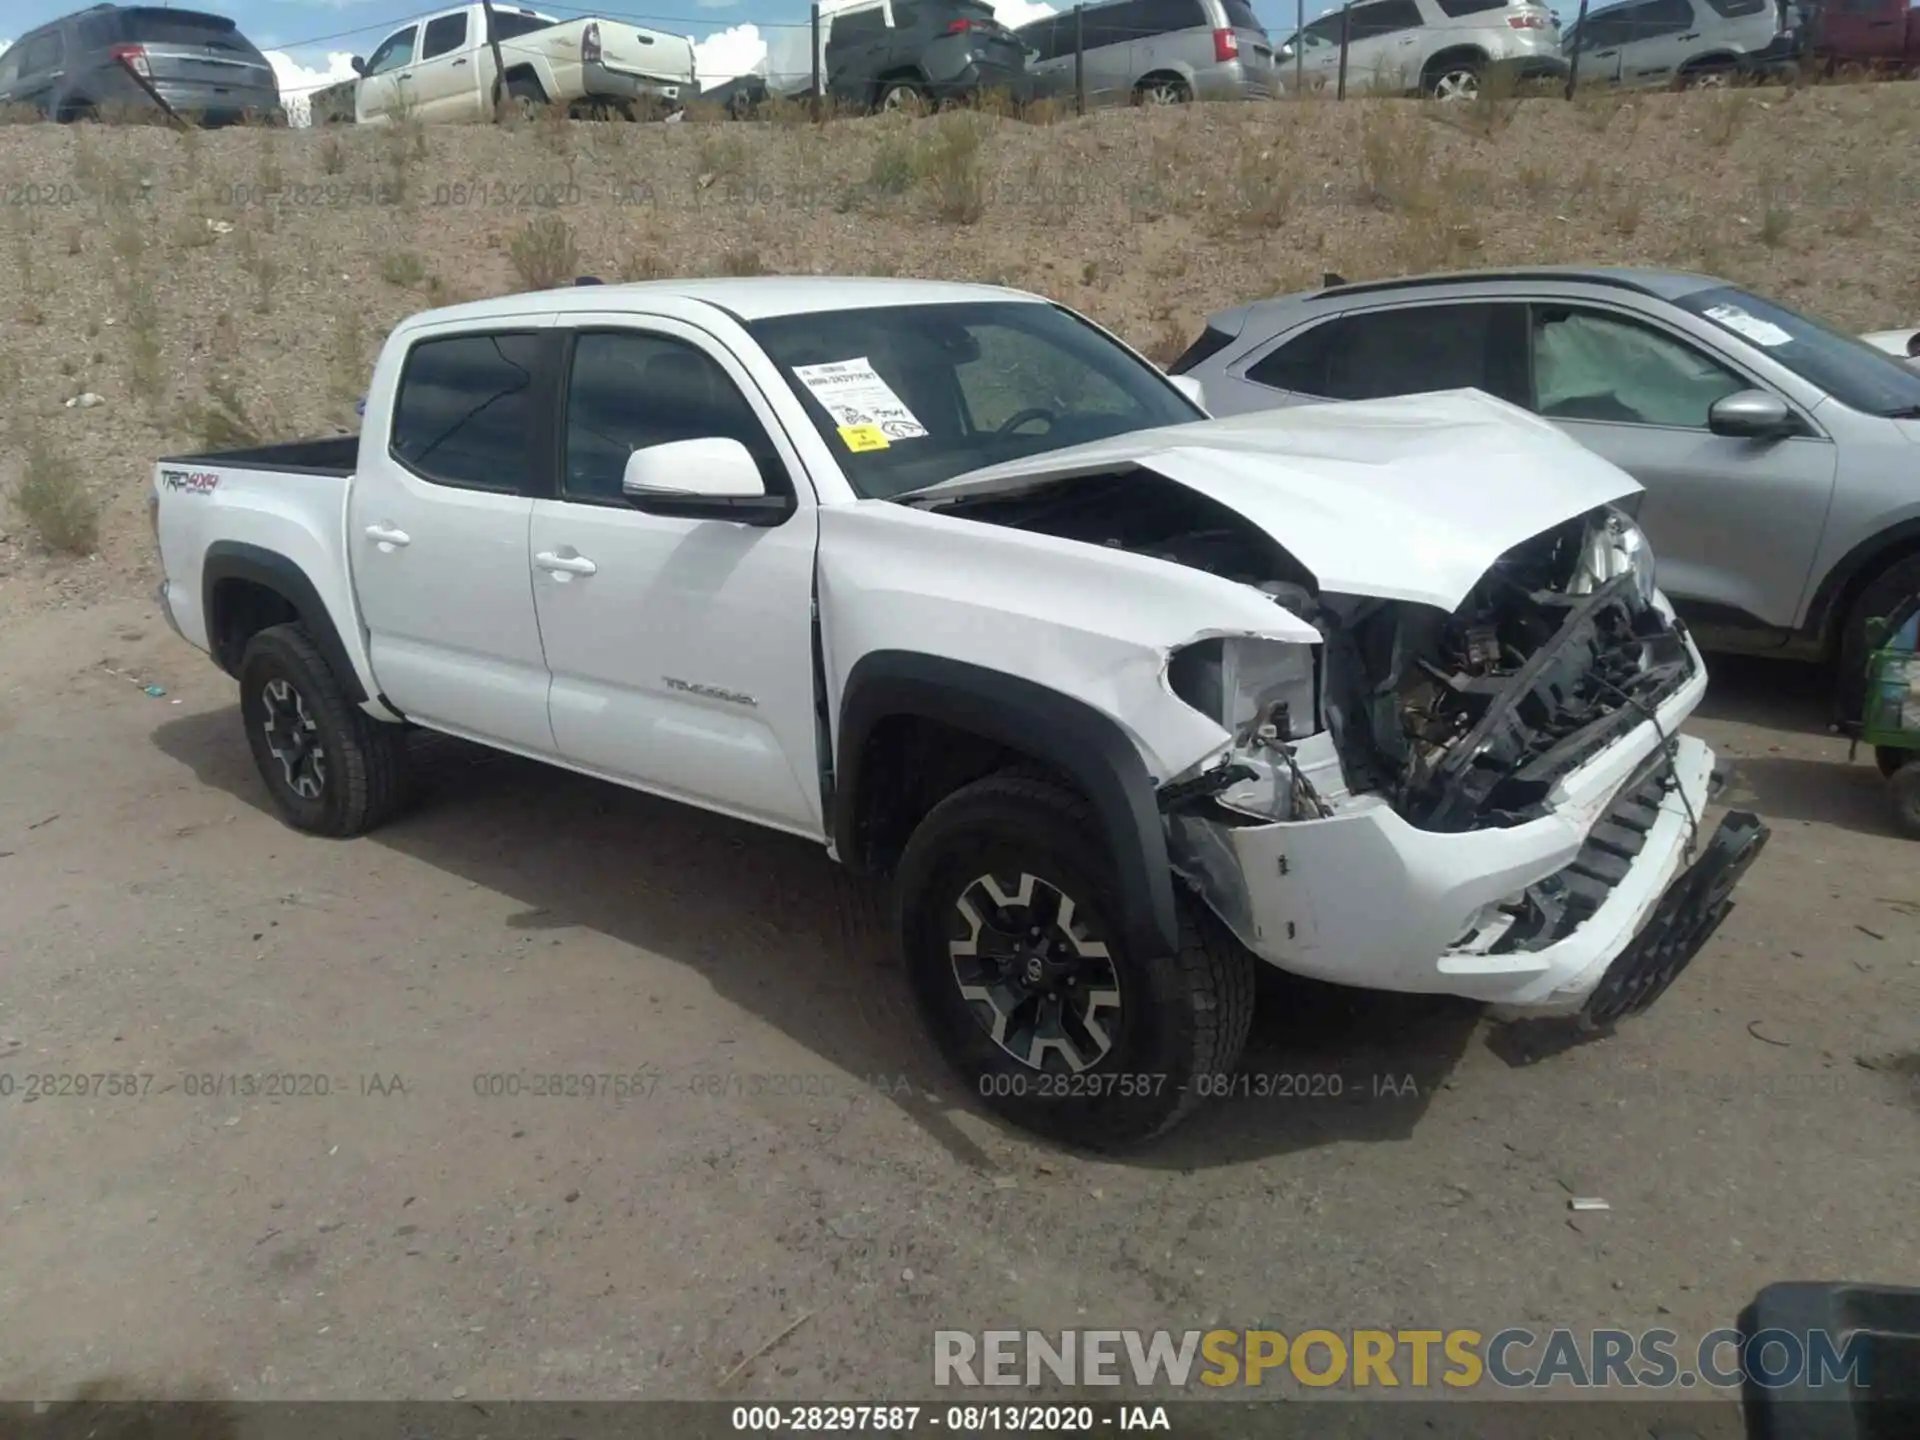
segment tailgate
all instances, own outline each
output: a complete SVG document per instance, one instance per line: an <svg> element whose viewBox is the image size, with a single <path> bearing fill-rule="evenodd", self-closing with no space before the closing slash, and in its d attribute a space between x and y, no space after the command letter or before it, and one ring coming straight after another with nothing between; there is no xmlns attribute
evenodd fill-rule
<svg viewBox="0 0 1920 1440"><path fill-rule="evenodd" d="M684 37L612 22L600 21L604 65L616 71L688 81L694 74L695 60L692 41Z"/></svg>

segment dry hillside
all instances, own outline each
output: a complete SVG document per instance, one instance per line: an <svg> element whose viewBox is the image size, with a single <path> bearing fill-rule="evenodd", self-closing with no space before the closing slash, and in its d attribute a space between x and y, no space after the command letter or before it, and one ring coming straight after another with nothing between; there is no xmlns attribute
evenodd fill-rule
<svg viewBox="0 0 1920 1440"><path fill-rule="evenodd" d="M171 449L350 428L369 362L388 326L414 309L594 274L609 278L790 271L962 277L1037 289L1086 311L1163 360L1187 342L1210 309L1315 282L1328 269L1356 278L1459 265L1576 260L1673 264L1730 276L1857 330L1920 319L1920 86L1880 85L1439 107L1400 101L1217 106L1037 124L972 114L840 122L629 126L540 122L509 129L176 133L152 128L0 127L0 387L7 423L0 464L0 615L148 588L156 581L142 506L151 458Z"/></svg>

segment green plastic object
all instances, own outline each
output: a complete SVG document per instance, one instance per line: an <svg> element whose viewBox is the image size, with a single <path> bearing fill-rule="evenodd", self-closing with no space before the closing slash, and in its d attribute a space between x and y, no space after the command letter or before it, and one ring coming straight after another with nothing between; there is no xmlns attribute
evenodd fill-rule
<svg viewBox="0 0 1920 1440"><path fill-rule="evenodd" d="M1896 827L1909 838L1920 838L1920 596L1913 597L1877 626L1879 638L1868 663L1868 682L1858 742L1873 746L1878 769L1888 778Z"/></svg>

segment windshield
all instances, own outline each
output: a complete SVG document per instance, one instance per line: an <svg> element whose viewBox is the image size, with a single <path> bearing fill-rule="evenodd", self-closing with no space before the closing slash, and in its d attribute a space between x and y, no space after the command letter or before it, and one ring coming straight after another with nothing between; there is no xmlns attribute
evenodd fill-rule
<svg viewBox="0 0 1920 1440"><path fill-rule="evenodd" d="M1205 416L1155 369L1068 311L1040 302L990 301L964 304L897 306L765 319L747 327L781 370L858 493L865 498L892 498L979 468L1130 432L1201 419Z"/></svg>
<svg viewBox="0 0 1920 1440"><path fill-rule="evenodd" d="M1920 416L1920 374L1854 336L1830 328L1796 312L1733 287L1715 287L1681 297L1679 306L1763 349L1771 357L1850 408L1876 417Z"/></svg>

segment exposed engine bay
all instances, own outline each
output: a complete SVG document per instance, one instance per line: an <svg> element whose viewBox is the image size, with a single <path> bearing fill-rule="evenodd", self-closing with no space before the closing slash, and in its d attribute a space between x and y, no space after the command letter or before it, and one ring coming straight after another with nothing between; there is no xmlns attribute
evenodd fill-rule
<svg viewBox="0 0 1920 1440"><path fill-rule="evenodd" d="M1451 616L1425 604L1319 592L1313 576L1274 539L1229 508L1142 468L1057 483L1035 493L956 502L948 514L1153 556L1258 588L1317 629L1326 641L1310 662L1304 646L1269 646L1301 654L1291 678L1283 658L1229 654L1236 641L1206 641L1175 653L1168 680L1182 699L1219 719L1235 736L1223 763L1161 798L1164 805L1204 806L1229 823L1259 823L1331 813L1294 757L1305 737L1330 738L1348 794L1381 794L1408 822L1429 831L1452 832L1517 824L1538 816L1555 781L1644 720L1694 673L1691 654L1675 624L1654 604L1651 560L1630 518L1603 506L1507 550ZM1214 799L1258 772L1244 762L1264 754L1276 758L1293 782L1257 813L1230 814Z"/></svg>

